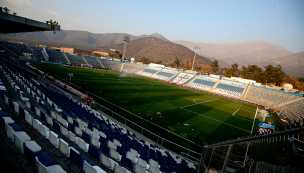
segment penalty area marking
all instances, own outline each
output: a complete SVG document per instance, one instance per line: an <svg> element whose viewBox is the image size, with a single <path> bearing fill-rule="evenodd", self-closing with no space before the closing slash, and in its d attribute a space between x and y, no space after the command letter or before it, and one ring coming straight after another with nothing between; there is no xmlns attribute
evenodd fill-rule
<svg viewBox="0 0 304 173"><path fill-rule="evenodd" d="M251 132L247 130L241 128L227 123L213 118L203 115L193 111L191 111L187 109L184 109L187 107L199 104L213 101L217 100L218 99L212 100L208 100L204 102L200 102L198 103L197 104L194 100L202 100L204 99L196 99L192 100L196 103L194 104L181 107L180 108L189 112L199 115L212 120L219 122L223 124L225 124L232 127L242 130L249 133ZM238 111L240 109L239 107ZM239 118L241 117L236 117Z"/></svg>
<svg viewBox="0 0 304 173"><path fill-rule="evenodd" d="M217 100L218 99L212 100L208 100L204 102L200 102L198 103L197 104L194 100L204 100L202 99L196 99L192 100L196 103L194 104L185 106L179 108L184 109L186 107L187 107L199 104L208 102Z"/></svg>

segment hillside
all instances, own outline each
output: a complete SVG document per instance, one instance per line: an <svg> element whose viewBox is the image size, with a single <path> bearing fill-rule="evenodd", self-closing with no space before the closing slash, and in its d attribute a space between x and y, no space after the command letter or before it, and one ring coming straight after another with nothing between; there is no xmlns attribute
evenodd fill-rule
<svg viewBox="0 0 304 173"><path fill-rule="evenodd" d="M194 56L194 52L184 46L170 42L167 42L157 38L151 37L143 37L145 38L140 38L129 42L127 45L126 57L128 58L133 57L139 59L143 57L145 57L151 59L155 61L162 60L160 61L167 63L172 62L175 60L175 56L182 60L182 62L186 60L188 58L193 58ZM121 44L117 44L110 46L101 47L97 47L91 50L105 51L109 52L109 49L115 49L119 50L123 52L124 45L122 42ZM208 59L198 55L197 58L198 62L198 66L200 66L206 64L211 64L211 61Z"/></svg>
<svg viewBox="0 0 304 173"><path fill-rule="evenodd" d="M258 64L259 66L264 67L268 65L269 64L274 65L272 66L281 65L283 70L283 71L291 77L304 77L304 51L298 53L294 53L290 55L279 58L269 61L262 62Z"/></svg>
<svg viewBox="0 0 304 173"><path fill-rule="evenodd" d="M59 47L72 47L86 50L93 47L99 47L111 45L121 43L123 43L123 36L125 36L125 33L118 33L96 34L85 31L63 30L54 34L53 32L41 32L27 33L21 34L23 33L15 34L0 34L0 38L5 41L12 39L15 40L28 42L30 44L42 44L50 46ZM167 39L160 34L154 33L155 34L136 36L130 35L130 40L134 40L139 38L148 37L155 37L163 40L168 41Z"/></svg>
<svg viewBox="0 0 304 173"><path fill-rule="evenodd" d="M274 59L293 54L289 50L269 43L261 40L255 40L253 41L237 43L225 43L221 44L215 43L196 43L184 41L175 41L173 42L187 47L193 50L193 46L199 46L202 48L196 51L198 54L206 57L210 57L219 60L219 62L223 61L230 65L233 63L238 63L239 66L251 64L255 64L260 62L269 61Z"/></svg>

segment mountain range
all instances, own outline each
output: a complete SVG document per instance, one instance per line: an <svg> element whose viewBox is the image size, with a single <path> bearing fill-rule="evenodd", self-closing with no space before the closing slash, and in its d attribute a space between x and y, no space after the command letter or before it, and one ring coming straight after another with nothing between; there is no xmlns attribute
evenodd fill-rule
<svg viewBox="0 0 304 173"><path fill-rule="evenodd" d="M193 46L197 46L201 47L197 51L198 54L208 58L211 60L216 59L218 60L221 67L225 67L229 68L234 63L239 63L239 69L242 65L246 65L245 66L254 64L259 66L263 68L264 67L270 64L275 66L277 65L281 65L283 70L288 75L291 77L304 77L304 52L293 53L286 49L282 47L260 40L255 40L246 42L234 43L221 43L223 44L215 43L196 43L185 41L173 41L175 43L183 45L193 50Z"/></svg>
<svg viewBox="0 0 304 173"><path fill-rule="evenodd" d="M21 41L26 41L31 44L41 44L49 46L60 47L72 47L86 50L89 48L97 47L106 46L117 44L123 42L123 38L127 33L117 33L97 34L85 31L63 30L59 32L54 33L52 32L36 32L32 33L4 34L0 34L0 38L4 40L9 40L11 39ZM142 35L138 36L130 35L130 41L140 38L147 37L153 37L158 38L165 41L169 41L159 33L155 33L150 35Z"/></svg>
<svg viewBox="0 0 304 173"><path fill-rule="evenodd" d="M218 60L221 67L231 67L231 64L235 63L239 63L239 69L242 65L255 64L264 67L269 64L276 65L280 64L285 72L291 77L303 77L304 75L303 71L304 67L302 62L304 58L303 52L297 53L293 53L282 47L260 40L255 40L246 42L234 43L195 43L187 41L170 41L160 34L156 33L149 35L142 35L138 36L130 35L130 42L128 43L126 55L129 57L139 58L144 56L154 60L160 60L164 62L172 61L176 56L183 60L189 57L192 58L194 54L193 46L197 46L201 47L197 51L199 61L198 65L202 65L202 63L210 64L210 60ZM30 44L40 44L57 47L71 47L86 50L101 50L109 52L109 48L117 49L122 51L123 36L125 36L125 33L93 33L85 31L63 30L59 32L43 32L11 34L0 34L0 39L6 41L11 39L19 41L24 41Z"/></svg>
<svg viewBox="0 0 304 173"><path fill-rule="evenodd" d="M153 37L143 37L129 42L127 45L126 57L130 57L137 58L138 60L143 57L156 61L161 61L166 64L167 64L174 61L176 56L177 57L182 61L180 62L184 62L187 58L193 58L195 53L188 48L184 46L170 42L166 41ZM123 52L124 46L124 43L123 43L108 46L92 48L92 50L102 51L107 52L111 49L115 49L121 51L119 52ZM196 60L197 58L198 64L196 65L201 66L207 64L211 65L211 61L208 59L199 55L196 55Z"/></svg>

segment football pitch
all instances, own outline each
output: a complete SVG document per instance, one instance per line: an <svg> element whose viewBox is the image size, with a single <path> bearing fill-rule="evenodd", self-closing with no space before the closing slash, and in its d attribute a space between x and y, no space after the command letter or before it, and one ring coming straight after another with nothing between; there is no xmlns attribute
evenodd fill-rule
<svg viewBox="0 0 304 173"><path fill-rule="evenodd" d="M154 123L162 127L188 139L194 142L196 138L200 133L200 144L210 144L249 135L251 131L256 110L256 106L247 103L234 100L174 85L151 79L138 76L131 74L93 69L81 68L40 63L34 63L34 65L45 70L51 74L66 79L67 73L74 73L72 83L81 87L83 83L86 83L86 90L93 93L98 96L143 118L148 121L142 120L133 115L128 115L119 109L118 113L122 115L145 128L170 140L191 148L191 145L180 141L178 137L169 133L165 133L154 126L150 122ZM109 107L114 110L117 108L93 96L95 101ZM253 132L257 132L259 120L256 120L254 125Z"/></svg>

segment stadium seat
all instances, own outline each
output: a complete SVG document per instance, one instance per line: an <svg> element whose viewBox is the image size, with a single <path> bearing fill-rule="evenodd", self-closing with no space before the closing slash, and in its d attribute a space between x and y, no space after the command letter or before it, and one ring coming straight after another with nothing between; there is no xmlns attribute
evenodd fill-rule
<svg viewBox="0 0 304 173"><path fill-rule="evenodd" d="M46 120L47 124L49 124L52 128L53 124L53 121L51 117L46 115Z"/></svg>
<svg viewBox="0 0 304 173"><path fill-rule="evenodd" d="M135 157L139 158L140 156L140 154L138 153L139 152L131 148L130 151Z"/></svg>
<svg viewBox="0 0 304 173"><path fill-rule="evenodd" d="M86 143L83 139L79 138L78 139L78 146L79 148L87 153L88 153L89 146L90 145Z"/></svg>
<svg viewBox="0 0 304 173"><path fill-rule="evenodd" d="M116 150L116 148L117 148L113 142L109 140L107 144L110 149Z"/></svg>
<svg viewBox="0 0 304 173"><path fill-rule="evenodd" d="M84 169L85 173L107 173L99 167L97 166L93 166L86 162L88 161L84 160L83 171Z"/></svg>
<svg viewBox="0 0 304 173"><path fill-rule="evenodd" d="M89 145L89 151L88 151L91 156L97 159L98 159L99 162L100 158L101 152L96 149L96 148L91 145Z"/></svg>
<svg viewBox="0 0 304 173"><path fill-rule="evenodd" d="M122 156L121 161L121 163L125 165L127 167L131 169L133 169L135 165L134 161L132 164L132 161L128 158L124 156Z"/></svg>
<svg viewBox="0 0 304 173"><path fill-rule="evenodd" d="M128 152L127 151L126 157L132 161L133 163L137 163L137 159L132 153Z"/></svg>
<svg viewBox="0 0 304 173"><path fill-rule="evenodd" d="M115 173L127 173L130 171L128 171L124 168L120 166L116 163L115 162L114 169Z"/></svg>
<svg viewBox="0 0 304 173"><path fill-rule="evenodd" d="M70 148L72 148L68 146L70 145L62 139L59 139L59 148L60 152L66 156L67 157L71 156L70 155Z"/></svg>
<svg viewBox="0 0 304 173"><path fill-rule="evenodd" d="M157 168L152 166L150 166L148 170L149 172L154 173L159 173L161 171Z"/></svg>
<svg viewBox="0 0 304 173"><path fill-rule="evenodd" d="M146 173L146 169L145 171L139 164L135 164L134 169L133 169L135 173Z"/></svg>
<svg viewBox="0 0 304 173"><path fill-rule="evenodd" d="M54 161L47 153L43 152L39 152L35 153L27 147L26 143L22 144L24 145L24 153L29 163L30 163L36 167L35 157L36 158L37 156L39 160L42 165L47 166L48 166L54 163Z"/></svg>
<svg viewBox="0 0 304 173"><path fill-rule="evenodd" d="M148 170L150 166L151 165L148 165L146 161L140 158L138 158L137 163L137 164L143 168L144 169Z"/></svg>
<svg viewBox="0 0 304 173"><path fill-rule="evenodd" d="M78 137L76 137L76 136L73 132L69 131L68 132L68 136L69 140L75 144L78 144Z"/></svg>
<svg viewBox="0 0 304 173"><path fill-rule="evenodd" d="M39 124L39 133L44 137L47 139L49 139L49 131L50 131L45 125Z"/></svg>
<svg viewBox="0 0 304 173"><path fill-rule="evenodd" d="M60 131L60 132L64 137L68 138L68 131L65 127L61 126Z"/></svg>
<svg viewBox="0 0 304 173"><path fill-rule="evenodd" d="M49 166L47 167L40 162L38 158L39 157L35 157L36 161L36 165L38 166L37 168L39 169L37 169L39 173L54 173L52 172L57 173L66 173L66 171L64 171L60 165L55 165Z"/></svg>
<svg viewBox="0 0 304 173"><path fill-rule="evenodd" d="M7 124L6 122L6 129L7 137L12 140L13 143L14 141L14 133L18 133L18 136L24 135L28 136L27 135L25 132L21 132L22 129L16 124Z"/></svg>
<svg viewBox="0 0 304 173"><path fill-rule="evenodd" d="M110 149L110 156L116 161L120 162L122 157L118 152L113 149Z"/></svg>
<svg viewBox="0 0 304 173"><path fill-rule="evenodd" d="M79 152L73 148L70 148L70 158L75 164L79 166L83 169L83 162L86 161L91 165L93 164L93 162L87 158L83 156L81 156Z"/></svg>
<svg viewBox="0 0 304 173"><path fill-rule="evenodd" d="M91 143L94 147L99 148L100 148L100 143L96 138L92 137L91 139Z"/></svg>
<svg viewBox="0 0 304 173"><path fill-rule="evenodd" d="M0 117L0 127L4 130L6 130L6 124L5 126L6 122L8 124L13 124L14 122L14 120L9 117Z"/></svg>
<svg viewBox="0 0 304 173"><path fill-rule="evenodd" d="M102 143L100 149L105 153L108 155L110 154L110 148L103 144Z"/></svg>
<svg viewBox="0 0 304 173"><path fill-rule="evenodd" d="M75 131L76 135L81 136L82 136L82 132L81 129L76 126L75 127Z"/></svg>
<svg viewBox="0 0 304 173"><path fill-rule="evenodd" d="M33 119L33 124L32 125L34 129L38 131L39 129L39 124L42 124L39 120L35 119Z"/></svg>

